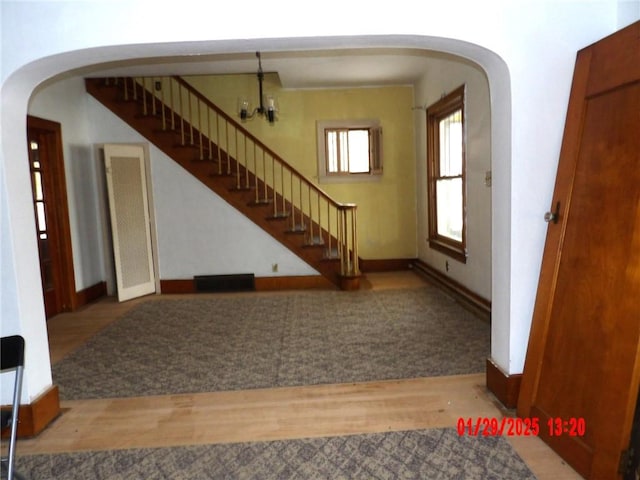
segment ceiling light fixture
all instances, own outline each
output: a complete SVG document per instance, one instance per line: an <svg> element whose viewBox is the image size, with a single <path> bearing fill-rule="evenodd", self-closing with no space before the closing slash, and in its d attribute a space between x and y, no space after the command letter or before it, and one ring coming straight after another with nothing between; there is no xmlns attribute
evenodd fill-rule
<svg viewBox="0 0 640 480"><path fill-rule="evenodd" d="M263 87L264 73L262 69L260 52L256 52L256 56L258 59L258 70L257 75L259 87L259 106L251 110L250 101L244 97L238 98L238 107L240 119L244 121L251 119L257 114L265 117L271 125L275 122L277 109L276 104L276 99L271 95L263 95Z"/></svg>

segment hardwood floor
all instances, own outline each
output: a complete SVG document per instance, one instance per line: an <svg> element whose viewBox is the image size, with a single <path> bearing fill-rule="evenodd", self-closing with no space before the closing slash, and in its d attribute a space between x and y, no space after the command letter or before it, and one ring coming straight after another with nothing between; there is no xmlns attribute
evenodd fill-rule
<svg viewBox="0 0 640 480"><path fill-rule="evenodd" d="M514 411L508 411L486 390L484 373L459 376L424 378L351 384L323 385L241 391L129 398L69 401L62 401L63 414L38 437L19 441L18 454L54 453L87 450L100 450L301 438L455 426L459 418L500 418L513 415ZM56 316L48 322L51 358L54 364L139 302L160 298L155 296L119 304L112 299L106 299L73 313ZM509 441L539 479L577 479L582 478L539 439L534 437L507 437ZM380 289L396 287L411 288L423 284L422 277L410 272L368 274L362 288Z"/></svg>

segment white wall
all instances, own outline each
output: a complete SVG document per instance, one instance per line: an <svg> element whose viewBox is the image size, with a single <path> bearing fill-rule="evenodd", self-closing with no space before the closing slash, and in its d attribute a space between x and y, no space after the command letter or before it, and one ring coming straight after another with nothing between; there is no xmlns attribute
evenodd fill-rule
<svg viewBox="0 0 640 480"><path fill-rule="evenodd" d="M491 189L485 185L485 174L491 170L491 110L488 84L484 72L470 64L443 58L432 62L414 92L416 105L427 107L459 86L465 85L465 105L467 188L466 194L467 210L467 263L459 262L429 247L428 200L427 195L426 110L417 110L415 115L416 147L416 164L418 237L417 241L418 257L426 263L486 299L491 300ZM448 272L445 261L449 266Z"/></svg>
<svg viewBox="0 0 640 480"><path fill-rule="evenodd" d="M195 275L241 273L253 273L257 276L278 276L319 275L316 271L245 217L240 215L220 197L212 192L153 145L149 145L153 194L159 256L160 279L190 279ZM92 126L91 141L96 144L111 143L148 143L144 138L128 126L93 98L88 98L88 123ZM278 273L271 272L273 263L278 264ZM87 96L81 90L76 94Z"/></svg>
<svg viewBox="0 0 640 480"><path fill-rule="evenodd" d="M103 281L105 277L103 263L104 249L100 223L96 168L98 168L94 155L91 138L91 124L87 116L87 97L84 91L84 84L82 78L75 78L50 84L38 90L31 99L28 114L61 123L64 150L65 170L76 289L79 291Z"/></svg>
<svg viewBox="0 0 640 480"><path fill-rule="evenodd" d="M492 357L508 373L522 372L546 226L540 219L550 203L576 51L623 26L618 22L638 19L632 7L619 18L624 3L614 0L450 1L419 6L411 0L396 0L392 8L362 9L358 3L329 0L313 11L313 21L309 21L310 12L292 1L201 3L198 15L193 15L189 0L183 0L177 8L155 8L155 4L145 1L113 2L98 0L90 2L68 1L2 2L1 140L0 165L1 260L2 334L22 333L28 340L25 398L32 399L51 383L42 301L32 290L40 282L26 157L24 120L29 97L40 82L55 75L95 63L176 54L196 54L361 46L401 46L440 50L472 59L487 72L491 97L493 135L492 296L493 306ZM287 10L288 21L269 22L264 19Z"/></svg>
<svg viewBox="0 0 640 480"><path fill-rule="evenodd" d="M258 276L291 275L317 275L318 273L267 234L244 217L235 215L234 209L196 180L155 147L149 145L153 196L158 239L160 279L185 279L204 274L254 273ZM104 195L102 165L94 146L106 143L148 143L145 139L86 93L83 80L80 76L54 82L38 90L30 101L29 114L57 121L62 124L72 242L77 291L105 280L112 282L111 254L105 226L108 220L104 202L97 196ZM274 274L271 267L278 263L278 273Z"/></svg>

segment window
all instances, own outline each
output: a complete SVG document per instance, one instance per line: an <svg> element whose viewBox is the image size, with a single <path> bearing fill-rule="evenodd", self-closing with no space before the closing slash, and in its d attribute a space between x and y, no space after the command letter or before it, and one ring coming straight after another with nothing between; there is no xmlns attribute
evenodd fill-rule
<svg viewBox="0 0 640 480"><path fill-rule="evenodd" d="M429 246L438 250L462 262L466 262L466 255L465 152L464 97L465 87L461 86L431 106L427 108L427 165L429 209Z"/></svg>
<svg viewBox="0 0 640 480"><path fill-rule="evenodd" d="M368 181L378 179L382 172L381 143L381 129L376 121L366 120L359 121L324 121L318 122L317 130L318 136L318 165L320 181L326 183L337 182Z"/></svg>

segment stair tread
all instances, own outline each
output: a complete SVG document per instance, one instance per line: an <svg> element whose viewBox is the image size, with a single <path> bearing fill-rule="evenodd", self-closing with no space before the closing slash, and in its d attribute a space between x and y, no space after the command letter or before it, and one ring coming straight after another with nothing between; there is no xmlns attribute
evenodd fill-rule
<svg viewBox="0 0 640 480"><path fill-rule="evenodd" d="M258 200L254 200L248 203L249 206L260 206L269 205L273 203L273 200L271 199L260 199Z"/></svg>
<svg viewBox="0 0 640 480"><path fill-rule="evenodd" d="M267 219L272 220L285 220L289 218L290 218L291 215L290 212L278 212L277 214L273 215L267 217Z"/></svg>

